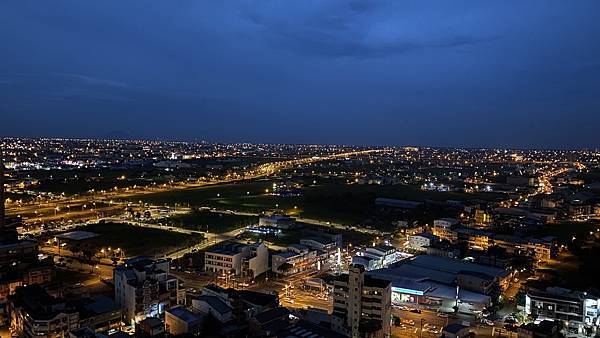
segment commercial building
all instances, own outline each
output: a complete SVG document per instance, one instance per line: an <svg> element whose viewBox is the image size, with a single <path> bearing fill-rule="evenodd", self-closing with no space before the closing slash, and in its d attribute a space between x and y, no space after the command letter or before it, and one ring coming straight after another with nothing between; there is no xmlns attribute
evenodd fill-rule
<svg viewBox="0 0 600 338"><path fill-rule="evenodd" d="M271 258L271 267L272 271L278 274L287 276L310 270L317 269L319 257L317 251L300 244L293 244L288 247L288 251L273 254Z"/></svg>
<svg viewBox="0 0 600 338"><path fill-rule="evenodd" d="M246 277L254 278L266 272L268 268L268 248L262 243L257 243L248 245L237 243L227 243L208 249L205 253L205 271L212 272L216 274L225 275L232 273Z"/></svg>
<svg viewBox="0 0 600 338"><path fill-rule="evenodd" d="M334 294L332 328L336 331L351 337L389 337L391 330L391 285L389 281L366 275L363 265L351 265L348 274L339 275L334 282Z"/></svg>
<svg viewBox="0 0 600 338"><path fill-rule="evenodd" d="M356 256L354 256L352 260L353 264L359 264L364 266L367 271L385 268L397 262L410 256L410 255L400 252L395 247L384 245L381 245L373 247L367 247L364 251L358 252Z"/></svg>
<svg viewBox="0 0 600 338"><path fill-rule="evenodd" d="M580 332L586 327L596 330L600 328L600 297L583 292L579 292L557 287L553 287L542 291L531 290L526 296L525 312L538 320L556 320L561 321L569 327L578 329Z"/></svg>
<svg viewBox="0 0 600 338"><path fill-rule="evenodd" d="M337 242L333 240L322 237L310 237L312 238L301 239L300 244L304 245L310 248L319 250L327 252L331 252L335 251L338 247Z"/></svg>
<svg viewBox="0 0 600 338"><path fill-rule="evenodd" d="M336 249L342 246L342 242L343 238L341 234L329 229L318 228L320 229L308 229L303 232L304 237L307 238L313 239L317 241L317 246L322 245L326 245L323 247L314 247L321 250L326 251L332 249Z"/></svg>
<svg viewBox="0 0 600 338"><path fill-rule="evenodd" d="M116 267L113 271L114 290L116 303L120 305L122 309L124 322L128 324L133 324L138 323L148 317L156 317L164 313L165 310L177 305L184 300L180 298L178 280L174 277L169 275L170 262L165 259L153 260L146 257L139 257L132 259L126 260L124 264Z"/></svg>
<svg viewBox="0 0 600 338"><path fill-rule="evenodd" d="M488 307L501 291L507 287L511 276L510 272L503 269L480 265L449 258L423 255L404 260L392 268L369 271L368 275L390 281L392 285L392 305L419 305L424 307L446 311L454 311L455 307L460 312L471 313L475 311L480 311Z"/></svg>
<svg viewBox="0 0 600 338"><path fill-rule="evenodd" d="M294 228L296 225L296 219L292 217L285 215L273 215L269 216L263 216L259 218L259 226L264 227L273 227L286 230Z"/></svg>
<svg viewBox="0 0 600 338"><path fill-rule="evenodd" d="M430 246L434 243L439 241L439 238L432 234L423 232L418 234L412 235L409 238L408 247L414 250L421 251L426 251L426 248Z"/></svg>

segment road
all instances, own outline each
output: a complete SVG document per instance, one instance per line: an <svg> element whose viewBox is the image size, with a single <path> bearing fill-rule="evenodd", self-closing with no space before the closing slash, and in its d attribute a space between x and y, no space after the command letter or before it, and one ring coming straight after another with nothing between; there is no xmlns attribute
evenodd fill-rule
<svg viewBox="0 0 600 338"><path fill-rule="evenodd" d="M211 246L228 240L235 239L235 237L243 232L246 228L240 228L228 232L219 234L213 233L203 233L209 237L203 242L194 246L186 248L183 248L167 255L167 258L177 259L183 257L185 254L190 253L196 250L201 250Z"/></svg>
<svg viewBox="0 0 600 338"><path fill-rule="evenodd" d="M402 324L399 326L392 325L392 335L395 337L411 337L418 338L425 337L436 338L440 337L441 331L445 325L457 323L466 325L470 322L470 330L475 333L475 337L493 337L493 327L477 323L474 317L463 315L456 316L452 315L439 314L433 311L423 310L419 313L414 313L409 311L392 308L392 315L401 319ZM495 336L498 337L499 327L495 328ZM510 337L505 334L504 337Z"/></svg>
<svg viewBox="0 0 600 338"><path fill-rule="evenodd" d="M257 179L271 175L281 170L291 168L296 166L334 159L366 154L381 150L364 150L360 151L346 152L319 157L317 156L262 164L245 172L228 174L221 178L210 181L180 182L147 187L134 187L116 188L105 191L95 191L73 197L57 196L50 199L39 198L27 203L14 202L7 204L7 215L20 215L29 223L39 223L55 221L72 220L86 220L93 219L106 214L117 213L123 209L127 204L118 202L118 200L159 192L194 188L212 185L226 184L246 180Z"/></svg>

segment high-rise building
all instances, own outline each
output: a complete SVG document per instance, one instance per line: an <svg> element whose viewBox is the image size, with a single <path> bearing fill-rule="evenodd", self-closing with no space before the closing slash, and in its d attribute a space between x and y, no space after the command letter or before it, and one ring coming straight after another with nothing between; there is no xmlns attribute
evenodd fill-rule
<svg viewBox="0 0 600 338"><path fill-rule="evenodd" d="M125 264L116 267L113 272L113 276L115 297L115 301L122 309L124 322L128 324L133 323L138 323L148 317L157 317L165 312L165 310L177 305L182 301L179 297L178 282L176 278L169 275L170 267L169 261L164 259L154 260L144 257L140 257L126 260Z"/></svg>
<svg viewBox="0 0 600 338"><path fill-rule="evenodd" d="M350 266L349 273L340 275L334 282L334 295L332 327L335 331L342 333L354 338L363 337L389 337L391 332L391 282L365 275L365 268L361 265L355 264Z"/></svg>

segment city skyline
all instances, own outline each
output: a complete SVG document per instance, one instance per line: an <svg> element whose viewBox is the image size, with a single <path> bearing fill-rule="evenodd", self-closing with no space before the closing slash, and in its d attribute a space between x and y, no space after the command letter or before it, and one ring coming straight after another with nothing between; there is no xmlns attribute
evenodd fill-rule
<svg viewBox="0 0 600 338"><path fill-rule="evenodd" d="M142 7L139 2L95 4L61 1L51 5L24 1L2 4L0 32L7 50L0 57L0 114L4 117L0 129L1 136L205 140L212 142L297 143L529 148L594 148L600 146L595 135L600 121L598 114L599 31L596 23L599 4L591 0L567 4L556 1L517 3L431 3L327 1L309 4L252 4L237 2L218 4L183 2L177 7L159 3Z"/></svg>
<svg viewBox="0 0 600 338"><path fill-rule="evenodd" d="M591 338L600 336L600 184L600 0L473 1L411 0L122 1L20 0L0 4L0 337L38 338L202 337L207 338L437 338L504 337Z"/></svg>

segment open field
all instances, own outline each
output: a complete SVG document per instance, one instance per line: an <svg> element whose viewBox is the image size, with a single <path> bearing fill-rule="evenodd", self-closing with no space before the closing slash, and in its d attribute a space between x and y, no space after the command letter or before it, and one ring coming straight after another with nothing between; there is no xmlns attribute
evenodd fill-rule
<svg viewBox="0 0 600 338"><path fill-rule="evenodd" d="M556 278L555 282L574 289L600 288L600 284L595 276L600 269L600 260L597 259L600 254L600 242L597 235L590 235L590 233L597 234L600 227L599 221L575 222L565 222L550 224L548 228L544 229L543 234L557 237L559 244L563 244L569 249L561 253L557 259L551 261L547 266L548 269L552 270Z"/></svg>
<svg viewBox="0 0 600 338"><path fill-rule="evenodd" d="M551 224L539 231L538 236L554 236L563 244L567 244L572 242L572 238L581 239L587 237L591 231L595 231L600 228L600 222L596 221L577 222L573 221L563 221Z"/></svg>
<svg viewBox="0 0 600 338"><path fill-rule="evenodd" d="M161 222L165 222L171 226L174 226L191 230L204 231L208 230L214 233L224 233L244 226L253 225L258 223L258 217L250 216L246 216L206 211L193 211L187 214L182 214L173 216L160 220Z"/></svg>
<svg viewBox="0 0 600 338"><path fill-rule="evenodd" d="M202 235L192 235L151 228L147 228L117 223L99 223L80 228L80 230L96 233L100 236L97 236L77 242L80 246L90 250L95 253L99 251L103 248L109 247L122 249L127 257L131 257L140 255L159 256L170 252L182 247L188 247L203 240Z"/></svg>
<svg viewBox="0 0 600 338"><path fill-rule="evenodd" d="M373 210L375 198L382 197L415 200L422 200L429 199L441 201L479 199L494 200L504 195L492 193L483 193L471 194L450 192L446 193L422 191L414 187L402 185L379 186L369 185L350 185L338 183L334 180L329 180L302 188L303 196L283 197L271 195L265 192L272 187L272 181L261 180L255 181L149 194L139 197L142 201L157 205L169 204L167 205L203 206L257 213L269 210L278 210L300 217L351 224L355 224L369 217Z"/></svg>

